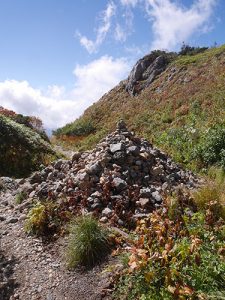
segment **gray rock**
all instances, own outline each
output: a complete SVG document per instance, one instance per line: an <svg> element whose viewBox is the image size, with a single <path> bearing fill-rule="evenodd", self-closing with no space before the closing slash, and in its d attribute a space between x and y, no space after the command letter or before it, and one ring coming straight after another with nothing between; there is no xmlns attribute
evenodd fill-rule
<svg viewBox="0 0 225 300"><path fill-rule="evenodd" d="M118 143L114 144L110 144L110 149L111 153L114 153L118 151L122 151L124 148L124 144L122 143Z"/></svg>
<svg viewBox="0 0 225 300"><path fill-rule="evenodd" d="M131 146L127 148L127 153L130 154L135 155L135 156L139 154L140 151L138 147L136 146Z"/></svg>
<svg viewBox="0 0 225 300"><path fill-rule="evenodd" d="M102 223L107 223L108 222L108 218L106 216L102 216L104 217L101 217L99 221Z"/></svg>
<svg viewBox="0 0 225 300"><path fill-rule="evenodd" d="M101 203L97 202L98 203L95 203L91 205L91 209L94 210L98 209L102 207Z"/></svg>
<svg viewBox="0 0 225 300"><path fill-rule="evenodd" d="M99 161L87 167L86 170L88 174L99 174L101 172L102 168L102 167Z"/></svg>
<svg viewBox="0 0 225 300"><path fill-rule="evenodd" d="M77 161L80 159L81 155L81 153L79 152L75 152L74 154L73 152L72 159L71 158L72 162Z"/></svg>
<svg viewBox="0 0 225 300"><path fill-rule="evenodd" d="M143 198L150 198L152 196L152 192L151 188L141 188L140 191L140 197Z"/></svg>
<svg viewBox="0 0 225 300"><path fill-rule="evenodd" d="M135 65L130 73L126 87L126 89L131 95L135 95L138 91L136 87L136 83L145 80L145 82L142 86L141 88L144 88L148 86L155 80L156 76L163 72L166 68L169 62L164 51L159 53L153 53L153 52L139 60Z"/></svg>
<svg viewBox="0 0 225 300"><path fill-rule="evenodd" d="M111 216L113 212L110 208L107 207L102 211L102 215L108 217L110 217Z"/></svg>
<svg viewBox="0 0 225 300"><path fill-rule="evenodd" d="M6 220L5 216L0 215L0 220L1 222Z"/></svg>
<svg viewBox="0 0 225 300"><path fill-rule="evenodd" d="M148 205L150 201L149 200L148 198L140 198L139 201L141 207L144 208Z"/></svg>
<svg viewBox="0 0 225 300"><path fill-rule="evenodd" d="M18 218L14 217L12 217L8 219L7 220L8 225L10 223L17 223L18 222Z"/></svg>
<svg viewBox="0 0 225 300"><path fill-rule="evenodd" d="M122 190L126 189L127 185L127 183L125 181L118 177L117 177L113 179L112 183L114 187L115 187L118 192L122 191Z"/></svg>
<svg viewBox="0 0 225 300"><path fill-rule="evenodd" d="M152 193L152 197L157 203L161 203L162 202L162 198L158 191L156 191Z"/></svg>

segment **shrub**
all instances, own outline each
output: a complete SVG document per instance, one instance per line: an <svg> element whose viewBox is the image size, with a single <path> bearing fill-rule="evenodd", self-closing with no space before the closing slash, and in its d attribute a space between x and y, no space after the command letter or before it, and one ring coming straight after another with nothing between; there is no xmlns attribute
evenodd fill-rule
<svg viewBox="0 0 225 300"><path fill-rule="evenodd" d="M108 232L106 229L99 225L96 219L90 215L85 216L81 216L76 218L70 227L70 236L67 253L68 265L71 269L78 265L91 266L98 262L106 255L109 250L108 236Z"/></svg>
<svg viewBox="0 0 225 300"><path fill-rule="evenodd" d="M54 203L50 202L42 203L39 202L29 211L25 225L25 231L30 234L33 234L39 236L44 235L48 235L57 230L60 224L60 220L58 216L58 206Z"/></svg>
<svg viewBox="0 0 225 300"><path fill-rule="evenodd" d="M188 45L184 43L183 44L179 53L179 55L193 55L204 52L209 48L207 47L193 47Z"/></svg>
<svg viewBox="0 0 225 300"><path fill-rule="evenodd" d="M207 166L214 164L218 164L219 165L223 168L225 169L225 128L221 123L210 128L203 133L200 141L195 150L194 155L197 158L201 160Z"/></svg>
<svg viewBox="0 0 225 300"><path fill-rule="evenodd" d="M71 123L68 124L63 127L56 130L52 133L56 136L68 135L69 136L85 136L95 131L95 127L92 122L91 120L81 119L77 119L75 122Z"/></svg>
<svg viewBox="0 0 225 300"><path fill-rule="evenodd" d="M41 138L40 134L31 129L8 118L0 114L0 163L1 167L0 172L0 176L14 176L19 177L28 176L31 172L39 167L41 163L44 163L45 159L49 158L53 158L55 154L50 144Z"/></svg>

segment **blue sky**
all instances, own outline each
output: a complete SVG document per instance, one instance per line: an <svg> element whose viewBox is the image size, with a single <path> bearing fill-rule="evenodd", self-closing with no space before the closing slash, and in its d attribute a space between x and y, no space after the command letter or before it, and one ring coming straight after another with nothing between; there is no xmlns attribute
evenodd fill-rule
<svg viewBox="0 0 225 300"><path fill-rule="evenodd" d="M96 101L106 92L127 76L132 66L136 60L153 49L179 50L183 41L192 45L207 46L212 46L215 42L219 45L225 43L225 0L94 0L38 0L34 1L26 0L0 0L0 105L24 114L35 115L42 118L47 128L55 128L75 119L91 104Z"/></svg>

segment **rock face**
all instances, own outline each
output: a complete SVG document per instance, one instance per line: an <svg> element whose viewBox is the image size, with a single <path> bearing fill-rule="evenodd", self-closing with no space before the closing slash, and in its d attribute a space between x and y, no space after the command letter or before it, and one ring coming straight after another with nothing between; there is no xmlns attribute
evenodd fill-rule
<svg viewBox="0 0 225 300"><path fill-rule="evenodd" d="M147 140L135 137L133 133L128 130L122 121L119 123L116 131L110 134L104 139L91 151L81 153L71 160L58 160L40 172L36 172L24 182L20 184L19 190L25 189L30 192L29 197L38 198L42 201L49 199L56 201L66 209L74 213L81 211L92 212L98 216L103 222L110 221L114 224L126 225L128 221L134 217L142 216L161 206L163 193L172 191L180 185L184 185L191 188L197 184L197 180L191 172L185 171L165 154L151 145Z"/></svg>
<svg viewBox="0 0 225 300"><path fill-rule="evenodd" d="M134 96L135 95L143 89L149 86L155 79L155 78L165 70L167 66L170 61L172 55L171 53L167 53L163 51L154 51L150 54L145 56L136 63L131 72L128 78L128 83L127 81L126 89L130 94Z"/></svg>

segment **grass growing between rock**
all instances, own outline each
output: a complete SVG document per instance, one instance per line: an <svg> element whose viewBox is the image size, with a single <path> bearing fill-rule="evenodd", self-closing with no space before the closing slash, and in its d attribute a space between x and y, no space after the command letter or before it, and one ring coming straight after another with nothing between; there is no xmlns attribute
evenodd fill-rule
<svg viewBox="0 0 225 300"><path fill-rule="evenodd" d="M70 227L70 237L67 252L67 260L69 268L74 268L79 265L82 265L87 267L92 266L96 263L102 260L109 251L109 243L108 239L109 237L109 233L106 229L99 225L97 220L93 217L89 215L85 216L81 216L76 218Z"/></svg>

